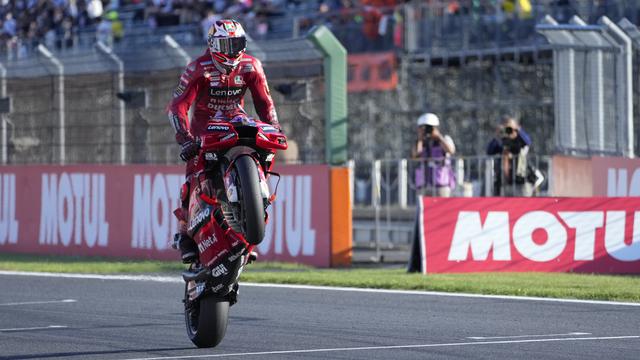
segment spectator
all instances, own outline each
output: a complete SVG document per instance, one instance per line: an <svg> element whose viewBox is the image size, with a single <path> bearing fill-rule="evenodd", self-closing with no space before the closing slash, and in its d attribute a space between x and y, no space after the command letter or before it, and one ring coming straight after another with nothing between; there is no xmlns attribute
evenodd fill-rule
<svg viewBox="0 0 640 360"><path fill-rule="evenodd" d="M528 197L532 196L533 189L528 172L532 171L527 163L527 155L532 142L529 136L520 126L513 116L505 115L502 119L501 125L497 128L497 136L488 144L487 151L487 155L500 155L500 161L494 161L494 195L501 194L505 196L520 196Z"/></svg>
<svg viewBox="0 0 640 360"><path fill-rule="evenodd" d="M124 35L124 28L122 23L119 19L119 13L115 10L111 10L106 13L106 17L111 23L111 34L113 41L117 43L121 41Z"/></svg>
<svg viewBox="0 0 640 360"><path fill-rule="evenodd" d="M451 137L447 135L442 135L439 130L440 122L438 116L432 113L425 113L418 118L417 123L418 127L417 132L418 136L412 150L412 158L421 160L419 165L415 171L415 184L418 192L424 195L431 194L443 197L449 197L452 191L455 187L455 177L449 157L455 153L455 145Z"/></svg>

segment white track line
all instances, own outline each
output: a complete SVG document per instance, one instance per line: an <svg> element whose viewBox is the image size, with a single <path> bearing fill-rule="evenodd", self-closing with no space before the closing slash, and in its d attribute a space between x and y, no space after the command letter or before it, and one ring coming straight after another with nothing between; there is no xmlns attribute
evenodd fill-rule
<svg viewBox="0 0 640 360"><path fill-rule="evenodd" d="M302 354L309 353L339 352L358 351L384 350L403 349L410 349L448 347L456 347L486 345L516 344L529 343L537 343L558 342L581 341L621 340L640 339L640 336L625 336L566 338L536 339L475 342L442 343L430 344L406 345L375 346L363 347L351 347L335 348L313 349L287 350L277 351L251 352L239 353L213 354L157 357L143 358L130 358L124 360L160 360L183 359L195 359L249 356L272 355Z"/></svg>
<svg viewBox="0 0 640 360"><path fill-rule="evenodd" d="M543 337L566 336L581 336L592 335L592 333L580 332L570 332L572 333L558 334L544 334L528 335L506 336L499 336L483 337L479 336L475 337L467 337L467 339L476 340L483 340L506 339L530 338L539 337Z"/></svg>
<svg viewBox="0 0 640 360"><path fill-rule="evenodd" d="M20 328L16 328L0 329L0 332L13 332L28 331L37 330L56 329L60 329L67 328L67 326L57 325L48 325L50 326L42 327L36 327Z"/></svg>
<svg viewBox="0 0 640 360"><path fill-rule="evenodd" d="M0 304L0 306L13 306L24 305L43 304L64 303L73 303L78 301L74 299L65 299L63 300L39 301L23 302L3 303Z"/></svg>
<svg viewBox="0 0 640 360"><path fill-rule="evenodd" d="M511 300L522 301L556 302L563 303L571 303L614 306L623 306L640 307L640 303L607 301L591 300L567 299L501 295L488 295L464 293L455 293L428 291L396 290L364 288L300 285L277 284L265 283L252 283L242 282L241 286L252 287L279 288L303 290L326 291L357 292L402 295L411 295L445 297ZM177 276L128 275L109 275L87 274L63 273L33 272L9 271L0 271L0 275L44 277L84 279L108 280L145 281L165 283L183 283L183 280Z"/></svg>

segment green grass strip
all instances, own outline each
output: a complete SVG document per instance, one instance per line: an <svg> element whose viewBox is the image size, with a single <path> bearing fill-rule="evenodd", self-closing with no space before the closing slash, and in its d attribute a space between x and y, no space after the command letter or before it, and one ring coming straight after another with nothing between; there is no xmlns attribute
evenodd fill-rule
<svg viewBox="0 0 640 360"><path fill-rule="evenodd" d="M336 269L316 269L301 265L291 264L258 262L248 266L240 280L250 282L316 285L435 291L504 295L547 297L634 302L640 302L640 277L636 276L552 273L484 273L462 274L434 274L425 276L420 274L408 274L402 269L368 268ZM185 268L180 262L116 260L111 259L5 254L0 254L0 270L109 274L138 273L172 273L177 274Z"/></svg>

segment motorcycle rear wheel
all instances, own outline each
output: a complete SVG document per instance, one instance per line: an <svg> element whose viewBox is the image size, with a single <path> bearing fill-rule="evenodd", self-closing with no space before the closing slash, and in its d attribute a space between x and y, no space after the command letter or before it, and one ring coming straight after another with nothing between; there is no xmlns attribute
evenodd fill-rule
<svg viewBox="0 0 640 360"><path fill-rule="evenodd" d="M265 234L265 213L264 204L260 187L260 179L256 162L251 156L241 156L235 162L235 166L237 173L238 184L235 185L239 188L238 192L242 215L243 219L241 221L243 231L247 242L253 245L257 245L261 243Z"/></svg>
<svg viewBox="0 0 640 360"><path fill-rule="evenodd" d="M185 317L187 332L190 339L198 348L208 348L217 346L225 336L228 322L229 301L213 296L205 296L192 305L191 309L185 309Z"/></svg>

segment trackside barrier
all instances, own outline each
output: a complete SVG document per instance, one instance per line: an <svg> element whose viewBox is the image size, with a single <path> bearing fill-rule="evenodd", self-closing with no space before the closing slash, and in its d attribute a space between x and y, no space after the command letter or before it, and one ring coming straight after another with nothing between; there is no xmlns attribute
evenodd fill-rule
<svg viewBox="0 0 640 360"><path fill-rule="evenodd" d="M423 273L447 273L495 271L508 272L538 271L543 272L640 273L640 210L640 197L614 198L440 198L422 197L419 203L418 232L420 268Z"/></svg>
<svg viewBox="0 0 640 360"><path fill-rule="evenodd" d="M4 166L0 172L0 253L52 254L170 260L179 260L178 253L170 248L170 242L177 227L177 221L171 212L179 206L179 189L184 180L184 168L180 166L151 166L84 165L80 166ZM275 168L282 176L275 201L269 209L269 219L264 240L257 248L262 260L293 262L322 267L348 265L351 261L351 211L349 199L349 173L347 168L332 168L326 165L290 165ZM276 177L270 177L270 186L275 187Z"/></svg>

